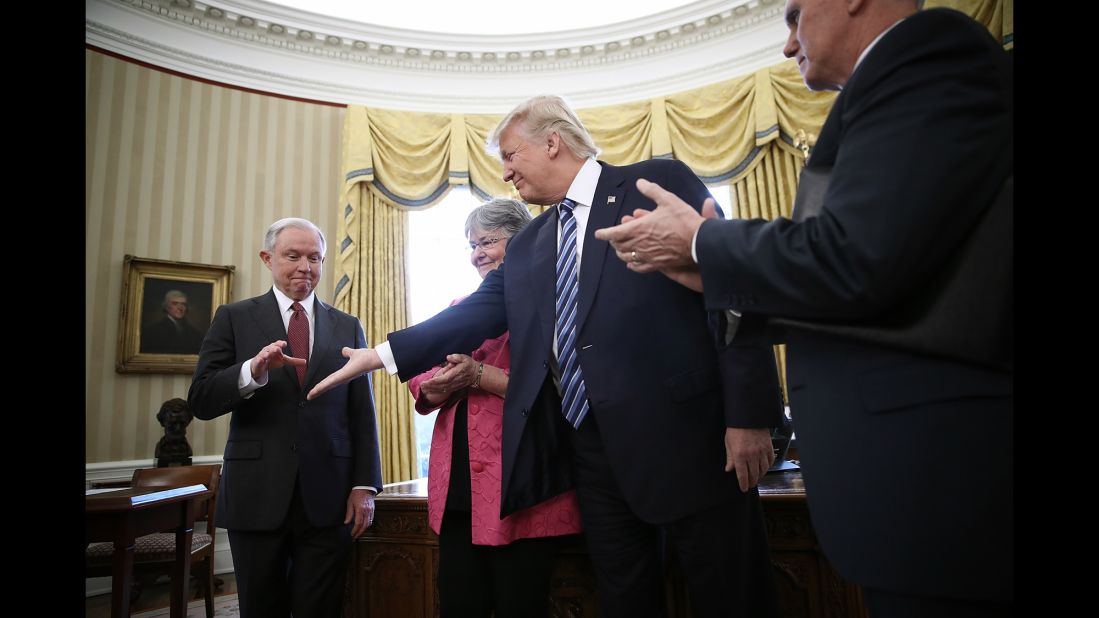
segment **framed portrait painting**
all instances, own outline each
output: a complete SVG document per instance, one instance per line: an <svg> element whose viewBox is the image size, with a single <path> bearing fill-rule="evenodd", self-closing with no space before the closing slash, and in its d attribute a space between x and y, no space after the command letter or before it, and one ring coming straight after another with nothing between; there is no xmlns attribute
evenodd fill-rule
<svg viewBox="0 0 1099 618"><path fill-rule="evenodd" d="M201 344L217 307L230 301L234 267L141 258L126 254L124 260L116 371L120 373L193 373Z"/></svg>

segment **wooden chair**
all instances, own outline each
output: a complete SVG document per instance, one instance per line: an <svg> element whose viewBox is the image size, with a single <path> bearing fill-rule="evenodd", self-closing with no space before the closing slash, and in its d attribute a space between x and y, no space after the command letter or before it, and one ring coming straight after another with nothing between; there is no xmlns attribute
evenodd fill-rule
<svg viewBox="0 0 1099 618"><path fill-rule="evenodd" d="M148 487L171 488L202 484L215 492L210 499L197 507L195 521L207 521L207 532L192 534L191 559L192 572L204 594L207 618L213 617L215 535L214 516L221 464L139 469L135 470L131 482L131 487ZM146 535L136 539L134 553L134 582L151 582L161 575L170 575L175 553L175 533L166 532ZM113 543L109 542L90 543L86 550L86 577L112 576ZM140 587L135 585L135 592Z"/></svg>

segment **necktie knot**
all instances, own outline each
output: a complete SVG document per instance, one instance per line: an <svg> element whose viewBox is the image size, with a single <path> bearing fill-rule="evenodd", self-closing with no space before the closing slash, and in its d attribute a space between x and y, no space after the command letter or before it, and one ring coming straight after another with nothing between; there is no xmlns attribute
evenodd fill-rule
<svg viewBox="0 0 1099 618"><path fill-rule="evenodd" d="M291 309L296 313L304 312L304 308L302 306L299 302L296 301L291 304Z"/></svg>
<svg viewBox="0 0 1099 618"><path fill-rule="evenodd" d="M575 201L569 198L564 198L559 204L559 212L562 216L567 213L571 213L577 205Z"/></svg>

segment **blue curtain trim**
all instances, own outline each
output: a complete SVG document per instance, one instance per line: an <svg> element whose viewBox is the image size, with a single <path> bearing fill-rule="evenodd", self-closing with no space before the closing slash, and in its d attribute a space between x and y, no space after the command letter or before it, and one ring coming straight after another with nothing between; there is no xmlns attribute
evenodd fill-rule
<svg viewBox="0 0 1099 618"><path fill-rule="evenodd" d="M427 197L418 199L409 199L398 196L390 191L381 183L376 179L372 183L389 199L399 205L410 207L424 206L433 202L446 192L449 187L449 183L444 181L440 186Z"/></svg>
<svg viewBox="0 0 1099 618"><path fill-rule="evenodd" d="M471 191L477 198L483 202L488 201L493 197L471 182L469 185Z"/></svg>
<svg viewBox="0 0 1099 618"><path fill-rule="evenodd" d="M776 124L762 131L755 132L755 137L758 139L765 137L770 134L774 132L779 130L779 126Z"/></svg>
<svg viewBox="0 0 1099 618"><path fill-rule="evenodd" d="M335 289L334 298L338 297L344 287L350 283L350 279L345 273L337 284Z"/></svg>
<svg viewBox="0 0 1099 618"><path fill-rule="evenodd" d="M346 176L345 180L350 181L358 177L366 175L373 175L373 168L362 168L364 169L353 170L349 172Z"/></svg>
<svg viewBox="0 0 1099 618"><path fill-rule="evenodd" d="M730 171L714 176L706 176L698 175L699 179L705 183L710 184L722 182L738 174L751 164L761 151L761 147L755 147L749 153L745 159Z"/></svg>

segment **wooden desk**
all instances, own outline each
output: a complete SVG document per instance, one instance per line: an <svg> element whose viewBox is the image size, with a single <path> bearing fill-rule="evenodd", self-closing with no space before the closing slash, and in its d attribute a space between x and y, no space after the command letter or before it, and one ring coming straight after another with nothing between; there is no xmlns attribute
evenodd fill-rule
<svg viewBox="0 0 1099 618"><path fill-rule="evenodd" d="M198 503L212 496L212 492L201 484L187 487L158 490L154 488L126 489L86 495L85 517L86 521L85 542L112 541L114 545L112 588L112 617L119 618L129 615L130 596L135 540L138 536L175 529L176 537L175 564L172 571L171 618L184 618L189 597L190 558L195 508Z"/></svg>
<svg viewBox="0 0 1099 618"><path fill-rule="evenodd" d="M428 618L438 617L438 600L435 582L438 562L438 540L427 524L426 479L388 485L376 500L375 524L355 542L349 573L345 615L349 617L387 618L393 616ZM804 487L800 470L768 474L759 485L772 555L772 564L780 602L780 616L794 618L866 618L859 589L839 578L819 549L806 506ZM599 616L595 580L582 534L565 542L554 569L551 587L552 606L551 617ZM684 580L674 560L669 566L665 583L670 617L682 618L690 617Z"/></svg>

